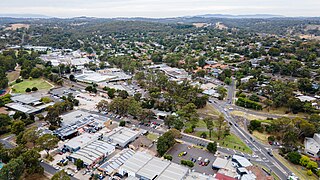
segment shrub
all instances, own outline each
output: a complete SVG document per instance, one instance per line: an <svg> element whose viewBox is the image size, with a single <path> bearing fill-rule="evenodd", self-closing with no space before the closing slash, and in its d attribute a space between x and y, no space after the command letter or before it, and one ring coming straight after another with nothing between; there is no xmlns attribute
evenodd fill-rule
<svg viewBox="0 0 320 180"><path fill-rule="evenodd" d="M206 132L202 132L201 134L201 138L205 138L206 140L207 136L207 133Z"/></svg>
<svg viewBox="0 0 320 180"><path fill-rule="evenodd" d="M308 176L312 176L312 174L313 174L311 170L308 170L307 173Z"/></svg>
<svg viewBox="0 0 320 180"><path fill-rule="evenodd" d="M310 158L306 156L303 155L300 160L300 164L305 167L306 167L309 162L310 162Z"/></svg>
<svg viewBox="0 0 320 180"><path fill-rule="evenodd" d="M33 91L37 91L39 89L37 87L33 87L32 90Z"/></svg>
<svg viewBox="0 0 320 180"><path fill-rule="evenodd" d="M286 157L288 160L294 164L299 164L300 162L301 156L298 152L294 151L296 152L289 152Z"/></svg>
<svg viewBox="0 0 320 180"><path fill-rule="evenodd" d="M26 88L25 92L31 92L31 89L30 88Z"/></svg>
<svg viewBox="0 0 320 180"><path fill-rule="evenodd" d="M173 157L171 155L165 154L164 156L164 160L165 159L172 161Z"/></svg>
<svg viewBox="0 0 320 180"><path fill-rule="evenodd" d="M194 163L192 161L188 160L181 160L181 164L184 165L188 166L189 167L193 167L194 165Z"/></svg>
<svg viewBox="0 0 320 180"><path fill-rule="evenodd" d="M17 78L15 82L18 83L22 82L23 80L19 78L18 79Z"/></svg>

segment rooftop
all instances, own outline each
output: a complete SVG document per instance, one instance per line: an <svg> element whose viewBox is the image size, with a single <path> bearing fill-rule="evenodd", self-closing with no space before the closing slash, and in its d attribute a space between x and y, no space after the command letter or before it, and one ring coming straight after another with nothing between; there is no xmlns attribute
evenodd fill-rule
<svg viewBox="0 0 320 180"><path fill-rule="evenodd" d="M71 139L66 143L65 142L65 146L75 149L79 148L79 147L81 148L98 139L98 135L91 134L87 133L85 133L81 135Z"/></svg>
<svg viewBox="0 0 320 180"><path fill-rule="evenodd" d="M20 95L12 96L11 99L15 102L19 102L25 104L31 104L35 102L40 101L41 98L33 96L32 94L24 94Z"/></svg>

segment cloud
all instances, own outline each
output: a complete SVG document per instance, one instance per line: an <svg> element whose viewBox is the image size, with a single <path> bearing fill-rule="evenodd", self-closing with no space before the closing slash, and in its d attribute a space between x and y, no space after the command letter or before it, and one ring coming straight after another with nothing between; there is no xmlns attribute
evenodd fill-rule
<svg viewBox="0 0 320 180"><path fill-rule="evenodd" d="M192 15L206 14L210 13L213 14L217 13L228 14L278 14L290 16L320 16L320 0L270 0L266 1L258 0L22 0L0 0L0 13L7 13L30 14L30 13L47 15L59 17L89 16L100 17L130 17L134 16L147 17L166 17Z"/></svg>

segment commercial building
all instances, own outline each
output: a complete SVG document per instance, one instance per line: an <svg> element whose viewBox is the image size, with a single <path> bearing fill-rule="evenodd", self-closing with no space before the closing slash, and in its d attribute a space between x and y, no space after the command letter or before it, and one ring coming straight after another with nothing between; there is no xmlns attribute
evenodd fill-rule
<svg viewBox="0 0 320 180"><path fill-rule="evenodd" d="M125 147L130 143L134 141L141 133L140 131L135 131L125 127L119 127L112 130L112 131L104 135L103 140L116 146Z"/></svg>
<svg viewBox="0 0 320 180"><path fill-rule="evenodd" d="M68 159L74 162L78 159L81 159L86 167L89 168L95 167L95 165L101 162L111 154L115 151L115 147L103 141L99 140L94 140L87 144L79 150L69 156Z"/></svg>
<svg viewBox="0 0 320 180"><path fill-rule="evenodd" d="M52 101L52 103L44 104L41 102L40 101L40 94L39 94L33 93L35 94L29 94L15 95L11 97L11 100L14 102L6 104L5 106L13 110L18 111L29 114L34 114L39 113L45 109L45 108L54 104Z"/></svg>
<svg viewBox="0 0 320 180"><path fill-rule="evenodd" d="M70 152L75 152L82 148L83 147L98 139L99 137L99 135L97 134L93 134L85 133L81 135L73 138L66 142L64 146L64 149L68 150Z"/></svg>
<svg viewBox="0 0 320 180"><path fill-rule="evenodd" d="M86 132L93 133L100 129L104 128L104 124L107 120L107 118L105 117L94 114L81 110L75 110L77 111L73 111L61 116L62 119L61 128L58 129L54 131L54 134L58 136L61 139L68 139L74 137L80 132Z"/></svg>
<svg viewBox="0 0 320 180"><path fill-rule="evenodd" d="M233 161L237 163L239 167L248 167L253 165L248 159L242 156L238 155L233 155L232 158Z"/></svg>
<svg viewBox="0 0 320 180"><path fill-rule="evenodd" d="M132 150L128 148L127 148L125 149L124 149L116 155L109 160L102 164L99 168L99 170L104 172L106 174L110 175L118 170L119 167L123 165L123 163L124 163L136 153Z"/></svg>
<svg viewBox="0 0 320 180"><path fill-rule="evenodd" d="M306 137L304 141L304 145L305 147L304 151L307 155L317 158L319 158L320 144L320 134L316 133L315 133L313 137L314 138L310 138Z"/></svg>
<svg viewBox="0 0 320 180"><path fill-rule="evenodd" d="M186 167L176 164L170 162L170 161L159 159L161 158L154 157L144 152L136 152L133 156L126 161L119 169L119 173L122 175L127 175L130 177L135 177L140 179L149 180L153 179L170 180L175 180L184 179L187 175L189 171L190 170Z"/></svg>
<svg viewBox="0 0 320 180"><path fill-rule="evenodd" d="M218 170L218 174L232 178L238 177L237 176L236 167L235 169L236 164L230 159L226 159L220 158L219 157L213 162L212 167L212 168ZM219 179L218 177L217 179Z"/></svg>

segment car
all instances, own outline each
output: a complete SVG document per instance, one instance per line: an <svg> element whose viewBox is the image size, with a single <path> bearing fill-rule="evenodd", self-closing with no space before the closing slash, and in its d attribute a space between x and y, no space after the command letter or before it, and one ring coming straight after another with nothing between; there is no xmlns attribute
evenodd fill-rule
<svg viewBox="0 0 320 180"><path fill-rule="evenodd" d="M187 152L185 151L181 152L180 152L178 156L180 157L183 156L187 155Z"/></svg>
<svg viewBox="0 0 320 180"><path fill-rule="evenodd" d="M83 171L82 175L86 175L87 173L86 169L85 171Z"/></svg>
<svg viewBox="0 0 320 180"><path fill-rule="evenodd" d="M273 155L271 151L266 152L270 155L268 156L271 156L272 158Z"/></svg>
<svg viewBox="0 0 320 180"><path fill-rule="evenodd" d="M198 157L198 161L201 161L202 159L202 157Z"/></svg>

